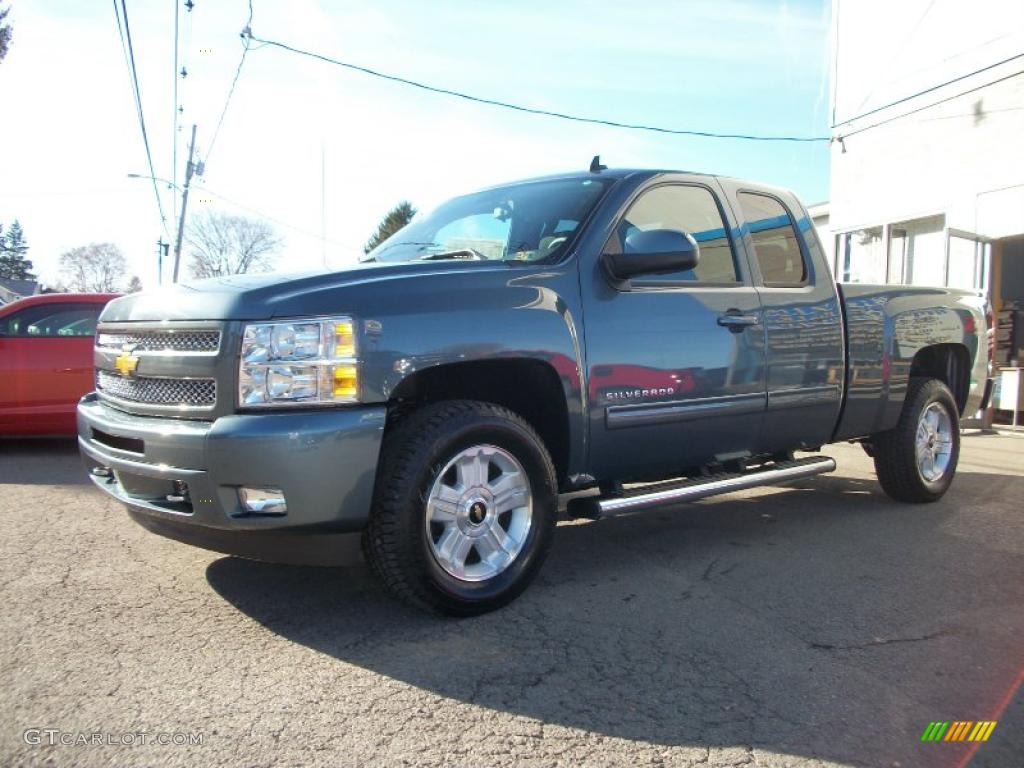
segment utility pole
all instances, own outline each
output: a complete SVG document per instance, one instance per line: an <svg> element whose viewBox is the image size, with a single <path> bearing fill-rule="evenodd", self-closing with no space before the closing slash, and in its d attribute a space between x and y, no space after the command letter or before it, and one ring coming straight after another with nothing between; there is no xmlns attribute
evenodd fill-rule
<svg viewBox="0 0 1024 768"><path fill-rule="evenodd" d="M325 193L326 182L325 179L325 146L323 136L321 139L321 239L322 259L323 267L327 269L326 236L326 216Z"/></svg>
<svg viewBox="0 0 1024 768"><path fill-rule="evenodd" d="M163 241L162 237L157 240L158 270L158 285L162 285L163 267L163 260L168 254L169 244Z"/></svg>
<svg viewBox="0 0 1024 768"><path fill-rule="evenodd" d="M190 183L195 167L193 162L196 132L196 124L192 125L191 138L184 185L182 193L182 202L175 248L175 253L173 271L173 282L177 284L178 280L183 233L185 223L187 202Z"/></svg>

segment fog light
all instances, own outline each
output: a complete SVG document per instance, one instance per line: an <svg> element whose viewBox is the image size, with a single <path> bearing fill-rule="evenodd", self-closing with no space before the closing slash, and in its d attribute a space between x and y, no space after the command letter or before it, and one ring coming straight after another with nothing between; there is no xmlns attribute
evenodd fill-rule
<svg viewBox="0 0 1024 768"><path fill-rule="evenodd" d="M281 490L276 488L260 488L240 487L238 490L239 500L246 513L270 515L284 515L287 511L285 496Z"/></svg>
<svg viewBox="0 0 1024 768"><path fill-rule="evenodd" d="M187 484L182 481L175 480L173 483L173 493L166 496L166 501L174 503L191 503L190 492Z"/></svg>

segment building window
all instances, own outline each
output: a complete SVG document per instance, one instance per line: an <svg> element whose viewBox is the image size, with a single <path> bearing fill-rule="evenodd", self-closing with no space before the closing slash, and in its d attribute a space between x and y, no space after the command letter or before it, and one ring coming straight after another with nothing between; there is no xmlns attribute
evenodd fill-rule
<svg viewBox="0 0 1024 768"><path fill-rule="evenodd" d="M883 242L883 229L879 226L843 233L837 236L837 258L839 278L842 282L855 283L885 283L887 279L886 272L886 260Z"/></svg>
<svg viewBox="0 0 1024 768"><path fill-rule="evenodd" d="M889 281L903 284L934 287L946 285L946 246L944 230L945 222L944 214L891 224L890 228L889 249Z"/></svg>
<svg viewBox="0 0 1024 768"><path fill-rule="evenodd" d="M950 231L949 238L948 274L947 285L954 288L987 292L990 255L990 244L972 234Z"/></svg>

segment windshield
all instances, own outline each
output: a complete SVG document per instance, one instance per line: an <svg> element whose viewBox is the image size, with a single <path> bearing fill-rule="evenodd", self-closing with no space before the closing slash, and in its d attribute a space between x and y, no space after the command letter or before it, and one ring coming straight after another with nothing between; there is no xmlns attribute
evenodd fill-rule
<svg viewBox="0 0 1024 768"><path fill-rule="evenodd" d="M368 253L363 261L400 262L440 259L535 261L562 254L577 229L593 209L611 182L607 179L581 179L577 178L523 183L489 190L453 199L423 218L410 223Z"/></svg>

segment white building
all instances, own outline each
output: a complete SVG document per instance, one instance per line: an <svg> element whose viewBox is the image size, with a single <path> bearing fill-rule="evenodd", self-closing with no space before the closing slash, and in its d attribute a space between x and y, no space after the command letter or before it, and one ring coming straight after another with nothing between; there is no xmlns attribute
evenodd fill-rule
<svg viewBox="0 0 1024 768"><path fill-rule="evenodd" d="M1024 0L903 0L897 3L874 0L833 0L833 31L831 185L824 239L829 243L833 267L839 281L945 285L988 292L997 312L1012 325L1016 309L1024 310ZM1024 341L999 334L1006 360L1020 358Z"/></svg>

